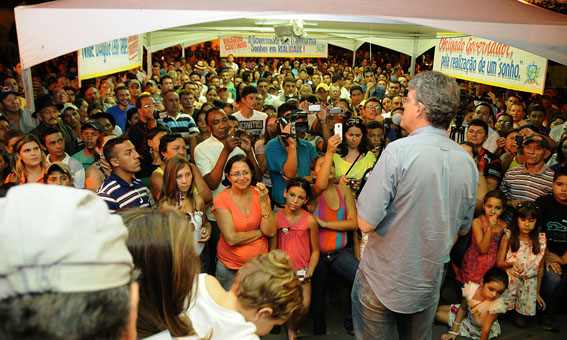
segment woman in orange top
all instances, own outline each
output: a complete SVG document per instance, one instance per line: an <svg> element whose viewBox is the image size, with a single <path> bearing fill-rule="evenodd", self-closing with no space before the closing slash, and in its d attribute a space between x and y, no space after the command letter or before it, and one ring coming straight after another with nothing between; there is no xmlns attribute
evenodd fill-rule
<svg viewBox="0 0 567 340"><path fill-rule="evenodd" d="M214 198L214 207L213 211L222 236L217 246L217 257L216 276L225 290L230 290L233 281L239 268L248 260L260 254L268 252L268 243L267 238L272 237L276 234L276 219L271 210L267 187L259 182L256 187L251 186L254 168L250 160L244 155L235 155L228 160L225 166L225 179L222 183L229 186Z"/></svg>

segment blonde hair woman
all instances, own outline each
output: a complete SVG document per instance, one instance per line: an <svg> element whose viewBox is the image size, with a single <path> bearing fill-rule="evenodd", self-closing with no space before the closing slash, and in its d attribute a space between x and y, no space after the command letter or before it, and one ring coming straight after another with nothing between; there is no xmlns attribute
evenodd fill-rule
<svg viewBox="0 0 567 340"><path fill-rule="evenodd" d="M29 183L44 183L45 171L47 167L47 160L45 155L41 148L40 140L35 135L29 134L24 134L16 141L12 149L13 151L13 165L14 171L8 175L5 182L7 183L11 182L20 184Z"/></svg>

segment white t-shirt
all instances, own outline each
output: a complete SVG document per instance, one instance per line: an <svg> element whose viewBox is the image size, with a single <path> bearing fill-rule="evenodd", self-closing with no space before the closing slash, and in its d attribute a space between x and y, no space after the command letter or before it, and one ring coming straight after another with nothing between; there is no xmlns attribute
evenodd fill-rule
<svg viewBox="0 0 567 340"><path fill-rule="evenodd" d="M253 143L264 135L265 122L267 118L267 114L259 111L253 110L253 114L250 118L244 117L240 110L233 114L234 118L235 116L239 122L240 127L248 132L253 138Z"/></svg>
<svg viewBox="0 0 567 340"><path fill-rule="evenodd" d="M227 340L231 339L242 340L259 340L260 338L255 334L256 330L256 326L251 322L247 322L241 314L235 311L227 309L217 304L209 294L206 288L205 279L208 274L199 274L197 278L198 284L194 284L193 300L187 313L190 318L194 329L200 338L208 338L210 334L210 340ZM194 289L198 287L197 292Z"/></svg>
<svg viewBox="0 0 567 340"><path fill-rule="evenodd" d="M200 338L196 336L178 337L172 337L169 331L165 330L161 332L144 339L145 340L199 340Z"/></svg>

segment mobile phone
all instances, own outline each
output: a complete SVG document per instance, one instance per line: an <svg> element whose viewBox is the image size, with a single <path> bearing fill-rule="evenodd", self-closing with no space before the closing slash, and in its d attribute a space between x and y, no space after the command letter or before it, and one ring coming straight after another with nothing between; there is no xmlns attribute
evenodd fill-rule
<svg viewBox="0 0 567 340"><path fill-rule="evenodd" d="M342 127L342 123L335 123L334 130L335 135L337 135L337 134L342 137L342 133L343 129Z"/></svg>
<svg viewBox="0 0 567 340"><path fill-rule="evenodd" d="M341 107L334 107L330 109L329 113L332 114L342 114L343 110Z"/></svg>
<svg viewBox="0 0 567 340"><path fill-rule="evenodd" d="M303 281L304 279L304 277L306 273L306 269L305 268L303 269L296 270L296 273L298 277L299 281Z"/></svg>
<svg viewBox="0 0 567 340"><path fill-rule="evenodd" d="M320 112L321 108L321 106L320 105L312 104L314 105L309 105L308 110L311 112Z"/></svg>
<svg viewBox="0 0 567 340"><path fill-rule="evenodd" d="M519 134L517 134L515 138L516 143L519 148L522 147L523 141L523 135Z"/></svg>

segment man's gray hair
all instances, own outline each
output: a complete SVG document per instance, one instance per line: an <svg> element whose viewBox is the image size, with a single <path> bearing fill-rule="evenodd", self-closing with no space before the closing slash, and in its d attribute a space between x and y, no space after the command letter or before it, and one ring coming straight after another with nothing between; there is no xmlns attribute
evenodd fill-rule
<svg viewBox="0 0 567 340"><path fill-rule="evenodd" d="M434 127L447 129L453 117L452 113L456 109L459 102L460 94L460 87L453 78L437 71L420 72L410 81L409 86L410 91L415 89L415 98L424 105L426 114L429 121Z"/></svg>
<svg viewBox="0 0 567 340"><path fill-rule="evenodd" d="M29 339L34 340L72 340L92 339L103 340L118 340L123 338L126 330L129 317L130 305L130 294L129 285L100 291L73 293L53 293L27 294L5 299L0 301L0 339L9 340Z"/></svg>

